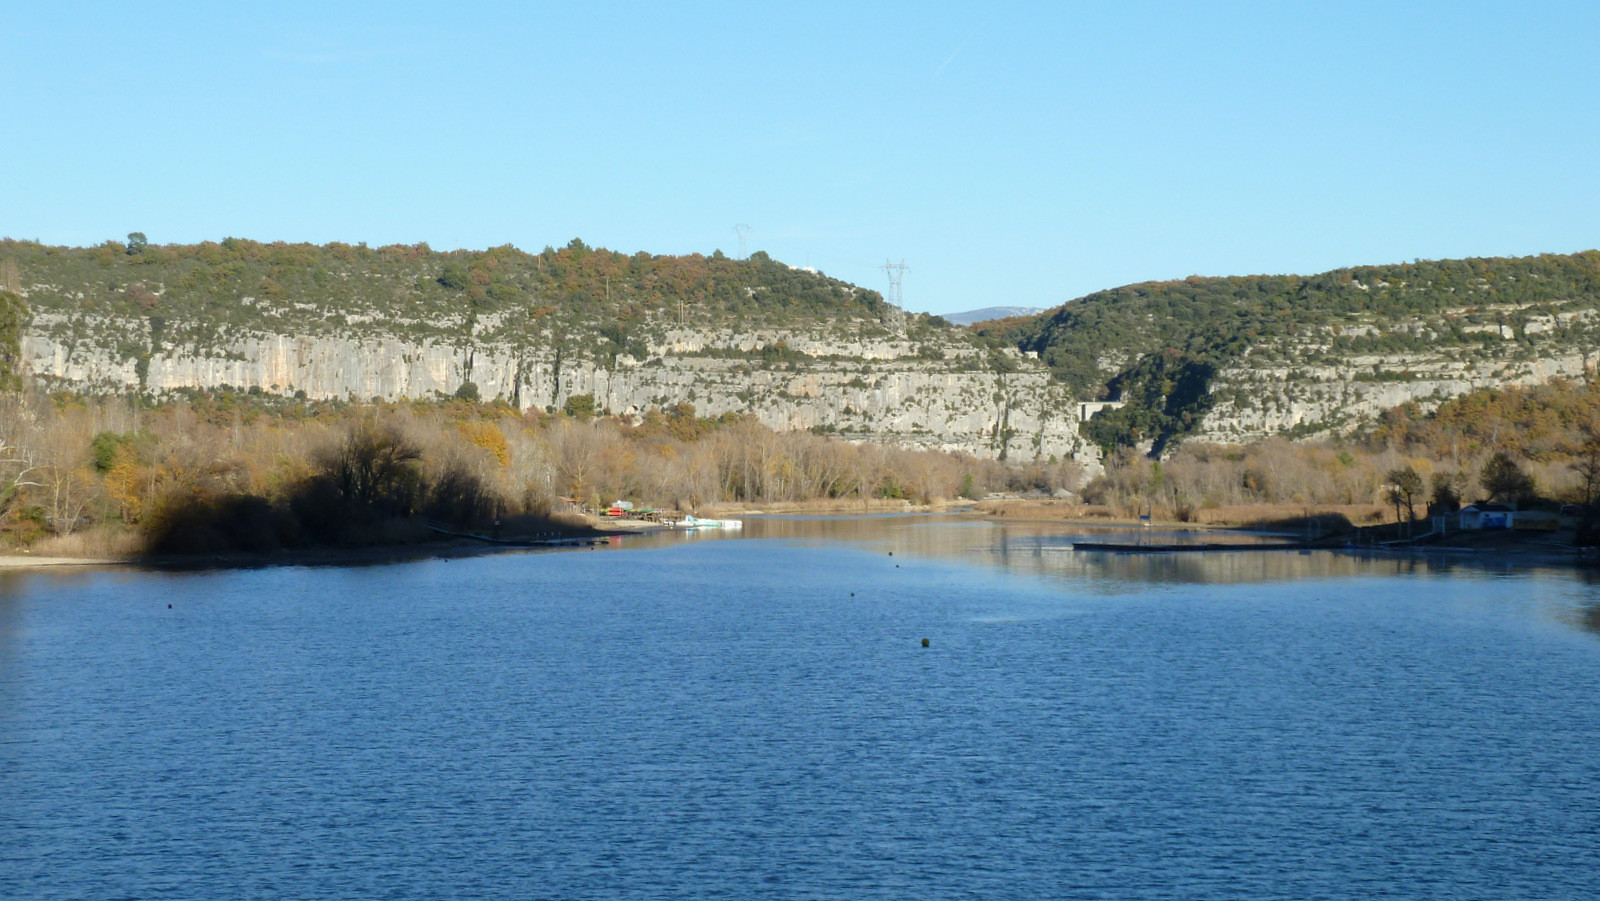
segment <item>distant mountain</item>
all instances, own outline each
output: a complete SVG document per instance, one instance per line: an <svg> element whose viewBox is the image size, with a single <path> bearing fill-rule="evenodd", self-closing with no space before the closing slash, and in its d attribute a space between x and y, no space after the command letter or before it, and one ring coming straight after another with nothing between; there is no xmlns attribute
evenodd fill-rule
<svg viewBox="0 0 1600 901"><path fill-rule="evenodd" d="M942 318L956 325L971 325L976 323L999 319L1023 316L1030 316L1043 312L1043 308L1019 306L998 306L984 308L958 313L944 315Z"/></svg>

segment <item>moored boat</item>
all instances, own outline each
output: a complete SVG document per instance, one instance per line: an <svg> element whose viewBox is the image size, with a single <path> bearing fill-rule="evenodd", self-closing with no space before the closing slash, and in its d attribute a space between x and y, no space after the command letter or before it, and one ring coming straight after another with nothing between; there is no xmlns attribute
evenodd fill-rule
<svg viewBox="0 0 1600 901"><path fill-rule="evenodd" d="M670 524L673 528L689 530L702 529L716 529L735 530L742 529L742 521L733 519L712 519L698 518L692 515L687 515L682 519Z"/></svg>

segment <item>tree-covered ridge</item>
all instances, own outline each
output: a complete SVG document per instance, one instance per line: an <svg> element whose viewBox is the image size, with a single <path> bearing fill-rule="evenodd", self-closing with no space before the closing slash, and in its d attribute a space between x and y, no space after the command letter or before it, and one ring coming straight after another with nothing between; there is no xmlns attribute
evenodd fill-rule
<svg viewBox="0 0 1600 901"><path fill-rule="evenodd" d="M56 247L7 239L0 242L0 259L15 261L29 305L57 321L99 317L146 319L157 342L203 346L226 344L225 335L251 331L300 334L337 330L424 338L500 331L519 334L578 334L623 345L636 339L635 328L646 320L692 327L754 320L771 325L837 319L877 322L887 314L879 294L819 274L791 268L758 251L743 261L722 256L627 254L588 246L576 239L562 248L529 253L508 245L480 251L435 251L425 244L384 246L263 243L235 238L192 245L154 245L135 233L126 244L112 240L93 248Z"/></svg>
<svg viewBox="0 0 1600 901"><path fill-rule="evenodd" d="M1244 364L1343 365L1362 355L1445 352L1460 360L1532 358L1549 349L1592 344L1600 322L1600 251L1569 255L1430 261L1340 269L1312 276L1251 276L1142 283L1092 294L1037 317L987 324L979 333L1036 353L1082 399L1111 397L1128 401L1121 411L1108 411L1090 425L1091 438L1106 447L1154 442L1158 447L1184 436L1210 408L1210 379L1225 368Z"/></svg>

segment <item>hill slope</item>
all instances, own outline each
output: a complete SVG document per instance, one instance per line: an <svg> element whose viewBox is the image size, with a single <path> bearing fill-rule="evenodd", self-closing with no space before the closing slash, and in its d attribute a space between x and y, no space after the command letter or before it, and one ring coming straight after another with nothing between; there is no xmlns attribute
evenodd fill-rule
<svg viewBox="0 0 1600 901"><path fill-rule="evenodd" d="M95 248L61 248L14 241L0 242L0 256L17 262L28 301L35 311L60 316L109 315L154 320L168 342L204 345L244 328L307 331L333 326L417 338L456 334L464 328L486 327L506 332L566 334L587 344L629 343L648 322L695 326L753 318L774 325L842 318L870 322L885 319L889 312L878 294L822 275L792 269L758 252L742 262L723 257L630 255L589 247L576 239L563 248L531 254L507 245L482 251L435 252L426 245L270 244L231 238L197 245L127 246L112 241Z"/></svg>
<svg viewBox="0 0 1600 901"><path fill-rule="evenodd" d="M533 255L508 246L481 251L436 252L428 247L276 244L230 239L183 246L108 243L94 248L67 248L0 240L0 262L19 273L18 286L33 315L23 334L22 360L34 377L84 390L164 392L225 387L319 398L417 397L468 391L525 407L561 408L572 396L591 395L597 408L628 415L690 402L701 415L748 414L775 428L806 428L877 440L1023 459L1094 455L1080 441L1062 391L1044 367L1011 348L997 348L935 317L902 314L871 291L780 263L759 252L746 259L618 253L574 242Z"/></svg>
<svg viewBox="0 0 1600 901"><path fill-rule="evenodd" d="M1037 354L1077 398L1123 400L1126 406L1101 413L1085 429L1102 446L1153 444L1157 449L1188 436L1227 439L1337 431L1407 399L1430 403L1480 387L1582 371L1600 330L1600 251L1567 255L1434 261L1341 269L1312 276L1253 276L1144 283L1098 292L1036 317L988 324L979 333Z"/></svg>

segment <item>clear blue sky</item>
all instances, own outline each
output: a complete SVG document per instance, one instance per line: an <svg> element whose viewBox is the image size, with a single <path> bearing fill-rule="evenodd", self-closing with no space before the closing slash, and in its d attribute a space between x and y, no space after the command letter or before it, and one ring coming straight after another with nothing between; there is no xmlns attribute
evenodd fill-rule
<svg viewBox="0 0 1600 901"><path fill-rule="evenodd" d="M431 244L434 248L562 245L572 238L632 253L736 252L735 223L752 225L749 248L881 290L885 258L907 261L906 306L940 313L1004 303L1049 306L1106 286L1197 274L1287 273L1422 258L1567 252L1600 246L1600 3L758 3L324 3L24 3L0 16L0 235L86 245L140 230L159 243L225 238Z"/></svg>

